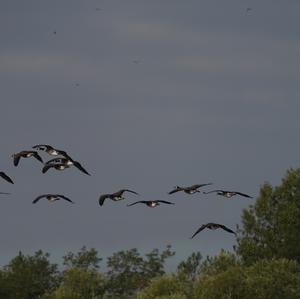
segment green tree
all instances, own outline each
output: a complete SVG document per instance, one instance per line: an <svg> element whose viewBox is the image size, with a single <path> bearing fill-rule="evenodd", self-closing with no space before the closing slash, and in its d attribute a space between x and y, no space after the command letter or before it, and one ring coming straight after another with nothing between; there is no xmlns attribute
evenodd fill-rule
<svg viewBox="0 0 300 299"><path fill-rule="evenodd" d="M98 256L98 251L93 248L89 249L89 250L84 246L83 246L78 253L68 252L63 258L63 265L67 268L76 268L88 270L96 270L100 268L99 264L102 260L103 259Z"/></svg>
<svg viewBox="0 0 300 299"><path fill-rule="evenodd" d="M300 262L300 194L300 169L295 170L291 169L287 173L283 179L280 186L273 188L270 184L266 183L261 187L260 194L255 204L251 206L243 212L242 219L243 226L239 231L238 245L236 251L242 258L245 263L250 264L260 259L282 258L293 259Z"/></svg>
<svg viewBox="0 0 300 299"><path fill-rule="evenodd" d="M193 281L195 280L200 271L201 265L202 256L200 252L194 252L185 260L187 261L182 261L177 267L177 271L179 276L185 276L188 280Z"/></svg>
<svg viewBox="0 0 300 299"><path fill-rule="evenodd" d="M8 298L19 299L31 299L38 298L45 293L49 292L58 286L60 280L60 276L56 264L51 264L49 261L49 254L39 250L32 256L25 256L20 252L17 257L13 258L5 269L6 282L10 294Z"/></svg>
<svg viewBox="0 0 300 299"><path fill-rule="evenodd" d="M108 294L113 297L114 296L118 298L126 298L142 288L146 287L152 278L163 275L165 272L164 268L165 260L175 254L169 245L162 253L155 249L143 257L140 254L137 249L133 249L125 251L121 251L113 254L112 256L108 258L107 264L108 270L107 274L108 278Z"/></svg>

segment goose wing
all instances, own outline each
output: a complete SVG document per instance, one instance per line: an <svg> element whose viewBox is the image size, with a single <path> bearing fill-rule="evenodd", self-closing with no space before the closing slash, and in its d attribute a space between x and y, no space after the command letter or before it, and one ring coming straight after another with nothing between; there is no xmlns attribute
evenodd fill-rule
<svg viewBox="0 0 300 299"><path fill-rule="evenodd" d="M175 187L177 188L175 188L169 192L167 193L170 195L183 190L183 188Z"/></svg>
<svg viewBox="0 0 300 299"><path fill-rule="evenodd" d="M0 172L0 175L3 179L12 184L14 184L14 183L10 177L3 172Z"/></svg>
<svg viewBox="0 0 300 299"><path fill-rule="evenodd" d="M126 189L122 189L118 192L121 192L121 194L125 192L134 193L132 194L140 195L138 193L132 190Z"/></svg>
<svg viewBox="0 0 300 299"><path fill-rule="evenodd" d="M189 187L188 188L188 189L192 189L192 190L201 188L202 187L209 185L212 185L212 183L207 183L203 184L196 184Z"/></svg>
<svg viewBox="0 0 300 299"><path fill-rule="evenodd" d="M32 202L34 205L36 203L41 199L48 196L50 194L44 194L42 195L41 195L35 198Z"/></svg>
<svg viewBox="0 0 300 299"><path fill-rule="evenodd" d="M37 144L39 145L35 145L31 148L44 151L48 150L52 150L55 149L51 146L46 144Z"/></svg>
<svg viewBox="0 0 300 299"><path fill-rule="evenodd" d="M224 192L224 190L211 190L213 191L203 192L205 194L215 193L220 192Z"/></svg>
<svg viewBox="0 0 300 299"><path fill-rule="evenodd" d="M105 200L108 198L110 198L111 194L104 194L99 197L99 203L101 207L103 205Z"/></svg>
<svg viewBox="0 0 300 299"><path fill-rule="evenodd" d="M69 202L74 204L74 202L70 199L67 197L63 195L57 195L57 197L59 197Z"/></svg>
<svg viewBox="0 0 300 299"><path fill-rule="evenodd" d="M237 194L241 196L249 198L253 198L253 197L248 195L244 193L238 192L234 192Z"/></svg>
<svg viewBox="0 0 300 299"><path fill-rule="evenodd" d="M147 204L149 202L145 201L137 201L131 204L127 204L128 208L130 206L132 206L139 203Z"/></svg>
<svg viewBox="0 0 300 299"><path fill-rule="evenodd" d="M21 156L20 154L14 154L13 156L13 160L14 166L18 166Z"/></svg>
<svg viewBox="0 0 300 299"><path fill-rule="evenodd" d="M157 200L157 202L167 204L175 204L175 203L163 200Z"/></svg>
<svg viewBox="0 0 300 299"><path fill-rule="evenodd" d="M74 166L80 170L82 172L88 175L90 175L82 166L79 162L75 161L73 161Z"/></svg>
<svg viewBox="0 0 300 299"><path fill-rule="evenodd" d="M66 158L56 157L58 158L54 158L49 160L44 164L46 165L55 163L59 163L61 164L65 162L66 160Z"/></svg>
<svg viewBox="0 0 300 299"><path fill-rule="evenodd" d="M196 235L207 227L207 224L203 224L192 236L191 239L195 237Z"/></svg>
<svg viewBox="0 0 300 299"><path fill-rule="evenodd" d="M44 163L41 157L37 152L33 152L33 156L39 161L42 163Z"/></svg>
<svg viewBox="0 0 300 299"><path fill-rule="evenodd" d="M236 232L235 232L224 225L220 224L218 225L219 227L220 228L230 233L232 233L236 235Z"/></svg>

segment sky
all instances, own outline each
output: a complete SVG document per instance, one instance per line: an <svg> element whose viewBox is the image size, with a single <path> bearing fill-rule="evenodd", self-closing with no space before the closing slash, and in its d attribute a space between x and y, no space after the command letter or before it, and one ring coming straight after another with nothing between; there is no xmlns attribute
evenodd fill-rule
<svg viewBox="0 0 300 299"><path fill-rule="evenodd" d="M171 244L176 253L171 262L171 267L195 251L200 251L203 256L216 254L223 248L231 251L236 242L234 236L223 231L204 231L192 240L188 239L201 224L209 222L223 223L234 230L241 221L242 210L254 203L263 182L278 185L287 169L298 167L300 143L299 136L299 110L300 1L280 1L230 0L226 1L132 0L81 0L63 1L30 0L24 1L0 0L0 43L1 137L0 170L4 171L15 181L13 186L1 179L0 190L12 195L0 195L0 265L6 265L20 250L26 254L31 254L39 249L50 252L52 260L60 262L63 255L69 251L77 252L83 245L96 248L102 258L118 251L137 247L142 253ZM51 170L45 174L41 173L42 164L34 159L21 159L18 167L13 166L11 155L41 142L66 151L90 172L90 177L72 167L62 172ZM229 200L210 194L187 195L183 193L167 194L176 185L186 186L212 182L202 190L222 189L239 191L252 195L254 199L235 197ZM125 194L126 200L118 202L107 201L101 208L98 203L100 194L113 192L128 187L141 195ZM71 198L76 204L60 201L53 204L43 200L34 206L31 200L43 193L60 193ZM149 200L153 199L174 201L175 205L162 205L154 209L141 205L125 206L137 200ZM51 159L44 153L40 153L44 160Z"/></svg>

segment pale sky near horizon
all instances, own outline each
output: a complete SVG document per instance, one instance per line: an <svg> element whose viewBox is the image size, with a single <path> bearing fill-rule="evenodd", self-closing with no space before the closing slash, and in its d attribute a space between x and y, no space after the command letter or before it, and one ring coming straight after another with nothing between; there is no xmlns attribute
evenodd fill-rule
<svg viewBox="0 0 300 299"><path fill-rule="evenodd" d="M233 235L220 231L204 231L192 240L188 239L200 225L207 222L220 222L233 229L240 223L242 210L255 201L239 197L227 200L212 194L187 195L178 193L171 196L166 193L176 185L187 185L212 182L213 186L202 189L207 191L221 188L240 191L257 197L261 183L268 181L274 185L279 184L287 169L299 167L299 110L300 1L240 1L118 0L26 1L0 0L0 34L1 146L0 167L16 182L13 186L1 179L0 191L12 193L8 196L0 195L0 265L4 265L21 250L28 255L39 249L49 252L56 261L68 251L77 251L84 245L97 248L100 256L107 256L117 251L137 247L142 253L171 244L177 253L175 261L181 260L195 251L200 251L204 256L218 253L223 248L231 251L235 241ZM90 177L73 168L60 172L52 170L45 174L41 174L41 164L33 159L22 159L18 167L13 166L10 155L39 143L46 143L65 150L91 173ZM141 193L141 197L125 193L126 201L116 203L108 200L102 208L98 204L99 195L116 191L122 188L129 188ZM75 206L62 201L52 204L44 201L32 206L32 200L41 193L62 193L76 201ZM132 201L158 199L174 201L175 205L150 209L142 205L125 206ZM52 158L42 153L44 160ZM247 7L253 8L247 15Z"/></svg>

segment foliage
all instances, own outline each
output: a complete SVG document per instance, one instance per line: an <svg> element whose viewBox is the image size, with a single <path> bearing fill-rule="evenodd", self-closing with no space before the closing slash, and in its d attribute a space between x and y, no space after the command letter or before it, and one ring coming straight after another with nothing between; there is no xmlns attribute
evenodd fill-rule
<svg viewBox="0 0 300 299"><path fill-rule="evenodd" d="M143 257L140 254L136 249L118 252L109 257L107 262L107 266L109 270L107 274L108 278L108 292L111 296L115 296L119 298L125 298L135 293L136 291L146 287L152 278L163 275L165 273L164 266L165 260L175 254L168 245L166 249L161 254L158 249L154 249Z"/></svg>
<svg viewBox="0 0 300 299"><path fill-rule="evenodd" d="M255 204L248 209L244 211L242 216L243 228L238 230L240 235L238 242L237 252L242 258L245 263L250 264L260 259L284 258L293 259L300 262L300 194L300 169L295 170L291 169L287 173L280 186L273 188L270 184L266 183L261 187L260 194Z"/></svg>

